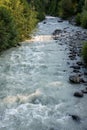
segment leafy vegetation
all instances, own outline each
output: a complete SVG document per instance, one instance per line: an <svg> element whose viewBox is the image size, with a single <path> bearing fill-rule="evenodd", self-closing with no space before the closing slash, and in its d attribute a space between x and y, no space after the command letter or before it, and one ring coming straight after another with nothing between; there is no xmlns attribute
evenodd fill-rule
<svg viewBox="0 0 87 130"><path fill-rule="evenodd" d="M32 1L28 0L28 1L31 5L33 9L34 8L37 13L37 19L39 20L43 20L45 17L45 0L30 0Z"/></svg>
<svg viewBox="0 0 87 130"><path fill-rule="evenodd" d="M81 26L85 28L87 28L87 11L85 10L84 10L81 15L80 22L81 20Z"/></svg>
<svg viewBox="0 0 87 130"><path fill-rule="evenodd" d="M10 10L2 6L0 8L0 52L1 50L5 50L5 49L15 45L18 41L18 34L17 29L15 25L15 23L13 17L10 12Z"/></svg>
<svg viewBox="0 0 87 130"><path fill-rule="evenodd" d="M37 22L37 15L36 11L33 10L35 9L32 9L31 5L28 4L26 0L1 0L0 3L0 51L15 45L19 41L26 39L24 38L29 38L29 35L35 26Z"/></svg>
<svg viewBox="0 0 87 130"><path fill-rule="evenodd" d="M85 42L83 46L82 53L83 58L86 64L87 64L87 42Z"/></svg>
<svg viewBox="0 0 87 130"><path fill-rule="evenodd" d="M79 12L76 17L76 21L77 25L81 25L81 14Z"/></svg>

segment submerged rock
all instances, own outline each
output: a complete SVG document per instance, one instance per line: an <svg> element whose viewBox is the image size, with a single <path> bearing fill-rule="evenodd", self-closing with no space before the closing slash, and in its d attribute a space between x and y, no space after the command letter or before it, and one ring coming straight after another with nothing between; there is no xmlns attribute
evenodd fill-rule
<svg viewBox="0 0 87 130"><path fill-rule="evenodd" d="M76 97L83 97L83 93L81 92L75 92L74 95Z"/></svg>
<svg viewBox="0 0 87 130"><path fill-rule="evenodd" d="M44 21L43 24L46 24L46 21Z"/></svg>
<svg viewBox="0 0 87 130"><path fill-rule="evenodd" d="M54 130L54 128L50 128L50 130Z"/></svg>
<svg viewBox="0 0 87 130"><path fill-rule="evenodd" d="M80 117L77 115L68 115L71 116L73 120L78 121L80 121Z"/></svg>

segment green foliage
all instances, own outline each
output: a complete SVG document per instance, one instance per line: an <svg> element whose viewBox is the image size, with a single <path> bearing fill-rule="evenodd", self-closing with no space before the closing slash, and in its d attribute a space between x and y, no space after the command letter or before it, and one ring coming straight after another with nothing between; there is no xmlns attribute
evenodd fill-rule
<svg viewBox="0 0 87 130"><path fill-rule="evenodd" d="M81 23L81 15L82 14L78 13L75 20L77 25L80 25Z"/></svg>
<svg viewBox="0 0 87 130"><path fill-rule="evenodd" d="M17 29L15 25L14 19L11 14L11 11L4 7L0 6L0 51L15 45L16 44L18 40L17 33Z"/></svg>
<svg viewBox="0 0 87 130"><path fill-rule="evenodd" d="M82 55L85 63L87 64L87 42L85 42L82 49Z"/></svg>
<svg viewBox="0 0 87 130"><path fill-rule="evenodd" d="M83 9L84 3L85 0L79 0L77 8L77 11L81 13Z"/></svg>
<svg viewBox="0 0 87 130"><path fill-rule="evenodd" d="M23 40L29 37L29 33L30 34L32 30L35 26L37 22L36 17L36 13L29 5L26 0L16 0L12 1L14 0L9 0L7 8L8 6L10 8L15 19L15 23L18 29L19 39L22 40Z"/></svg>
<svg viewBox="0 0 87 130"><path fill-rule="evenodd" d="M84 9L87 10L87 0L85 0L85 2Z"/></svg>
<svg viewBox="0 0 87 130"><path fill-rule="evenodd" d="M72 0L61 0L59 4L60 7L59 14L62 18L66 18L69 17L74 14L73 5Z"/></svg>
<svg viewBox="0 0 87 130"><path fill-rule="evenodd" d="M87 28L87 11L85 10L84 10L81 15L81 26L85 28Z"/></svg>
<svg viewBox="0 0 87 130"><path fill-rule="evenodd" d="M29 33L30 35L37 22L37 15L36 11L32 8L30 4L28 4L26 0L0 0L0 47L1 51L3 49L9 48L7 47L14 46L19 40L21 41L27 38L29 38Z"/></svg>
<svg viewBox="0 0 87 130"><path fill-rule="evenodd" d="M55 8L56 4L54 0L53 0L49 3L50 5L47 13L51 15L54 15L55 13Z"/></svg>
<svg viewBox="0 0 87 130"><path fill-rule="evenodd" d="M37 15L37 19L41 21L42 20L45 18L45 1L43 0L33 0L30 2L32 7L34 8L37 13L38 11ZM28 0L28 1L29 1L30 0Z"/></svg>

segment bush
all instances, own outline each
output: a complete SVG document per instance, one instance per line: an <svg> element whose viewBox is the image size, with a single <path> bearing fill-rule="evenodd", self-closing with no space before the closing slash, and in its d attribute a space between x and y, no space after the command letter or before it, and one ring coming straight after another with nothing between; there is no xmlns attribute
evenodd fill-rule
<svg viewBox="0 0 87 130"><path fill-rule="evenodd" d="M75 20L77 25L80 25L81 23L81 15L82 14L78 13Z"/></svg>
<svg viewBox="0 0 87 130"><path fill-rule="evenodd" d="M87 42L85 42L82 49L82 54L84 62L87 64Z"/></svg>
<svg viewBox="0 0 87 130"><path fill-rule="evenodd" d="M10 10L5 7L1 6L0 7L0 51L1 51L5 49L15 45L17 43L18 39L17 34L17 30L15 25L14 20L10 11Z"/></svg>
<svg viewBox="0 0 87 130"><path fill-rule="evenodd" d="M85 10L84 10L81 15L81 26L85 28L87 28L87 11Z"/></svg>

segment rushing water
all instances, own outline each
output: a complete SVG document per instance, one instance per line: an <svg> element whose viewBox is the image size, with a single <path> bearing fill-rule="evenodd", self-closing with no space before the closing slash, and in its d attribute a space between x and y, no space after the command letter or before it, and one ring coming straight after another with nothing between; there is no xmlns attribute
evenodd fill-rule
<svg viewBox="0 0 87 130"><path fill-rule="evenodd" d="M71 30L82 30L81 28L75 27L69 24L68 21L58 22L58 18L50 17L46 17L46 25L42 22L38 24L37 31L35 32L31 41L25 41L21 47L11 49L3 53L0 57L0 130L87 130L87 94L82 98L76 98L72 95L75 91L80 90L85 87L82 85L73 85L69 83L68 78L71 70L69 68L67 64L68 58L68 52L67 45L64 40L53 40L51 35L55 29L62 29L67 28L67 32L66 35L70 34ZM75 114L80 116L81 120L80 122L75 122L68 114ZM65 44L61 45L62 41Z"/></svg>

